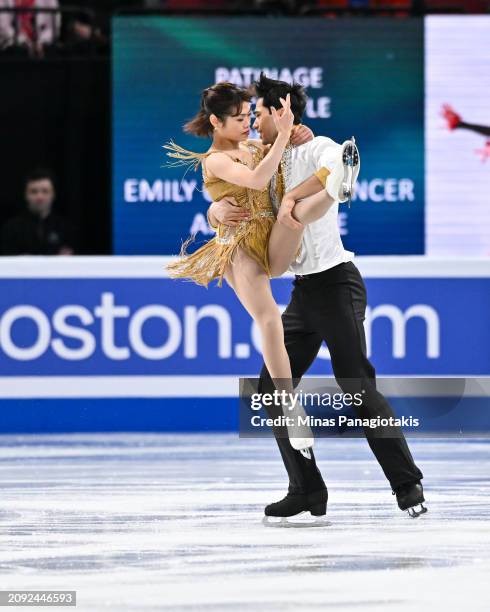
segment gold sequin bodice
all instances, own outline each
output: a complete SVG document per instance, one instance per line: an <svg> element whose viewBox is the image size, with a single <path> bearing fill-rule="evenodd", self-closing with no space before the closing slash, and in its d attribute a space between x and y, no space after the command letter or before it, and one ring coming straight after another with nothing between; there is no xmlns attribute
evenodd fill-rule
<svg viewBox="0 0 490 612"><path fill-rule="evenodd" d="M205 162L202 165L202 169L204 184L209 195L213 201L218 201L226 197L233 197L236 201L238 205L250 211L251 215L249 221L242 221L240 225L260 222L265 218L275 218L275 216L270 197L269 188L269 184L262 190L256 190L236 185L216 177L208 177L206 173ZM253 160L252 168L256 167L264 157L263 149L257 144L252 141L248 141L247 146L252 155ZM235 233L235 228L231 228L220 224L217 228L217 237L219 241L225 241L231 238ZM235 156L234 161L247 165L247 164Z"/></svg>
<svg viewBox="0 0 490 612"><path fill-rule="evenodd" d="M189 238L182 246L179 258L166 266L171 277L191 280L199 284L207 287L210 281L217 278L220 287L227 267L231 263L238 248L242 249L262 267L270 277L270 270L268 252L269 235L275 222L275 215L269 192L269 184L262 190L256 190L233 184L220 178L207 175L204 161L213 151L205 153L193 153L171 142L164 146L172 152L167 155L178 160L168 165L194 167L196 170L201 163L205 188L213 201L218 201L226 197L233 197L238 204L250 212L250 218L242 221L236 226L228 226L221 224L215 227L216 235L196 251L191 254L186 250L194 238ZM258 165L265 155L263 147L257 141L247 141L246 145L252 156L252 170ZM224 152L236 162L249 166L235 155Z"/></svg>

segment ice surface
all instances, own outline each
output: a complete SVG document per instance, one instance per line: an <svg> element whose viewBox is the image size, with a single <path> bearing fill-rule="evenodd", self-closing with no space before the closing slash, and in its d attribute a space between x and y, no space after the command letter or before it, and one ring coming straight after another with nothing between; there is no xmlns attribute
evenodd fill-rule
<svg viewBox="0 0 490 612"><path fill-rule="evenodd" d="M483 440L409 440L414 455L423 472L429 513L415 521L399 510L382 473L364 440L319 439L315 445L318 461L329 487L328 527L313 529L271 529L261 525L263 506L282 497L286 490L285 473L274 440L239 439L235 435L91 434L40 436L0 436L0 589L76 589L79 610L265 611L314 610L364 611L489 610L490 542L489 515L490 442Z"/></svg>

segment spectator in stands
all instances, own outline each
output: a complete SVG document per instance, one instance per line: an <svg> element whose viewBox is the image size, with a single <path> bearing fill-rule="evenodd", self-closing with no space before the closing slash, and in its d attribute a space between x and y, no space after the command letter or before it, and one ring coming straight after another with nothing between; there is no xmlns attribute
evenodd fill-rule
<svg viewBox="0 0 490 612"><path fill-rule="evenodd" d="M23 48L31 57L42 57L46 47L52 46L59 38L61 18L59 13L32 12L27 9L59 9L58 0L0 0L0 49ZM1 9L26 9L21 12L10 12Z"/></svg>
<svg viewBox="0 0 490 612"><path fill-rule="evenodd" d="M37 169L26 178L25 185L25 198L27 207L21 214L7 221L2 228L1 237L2 255L73 255L75 251L75 236L71 224L66 220L52 211L55 194L55 182L52 174L49 170Z"/></svg>
<svg viewBox="0 0 490 612"><path fill-rule="evenodd" d="M61 35L63 42L63 52L67 55L83 55L93 53L105 54L109 52L109 45L111 25L111 17L116 10L124 8L125 3L118 0L86 0L82 3L71 0L59 0L61 8L71 9L63 15L63 26Z"/></svg>

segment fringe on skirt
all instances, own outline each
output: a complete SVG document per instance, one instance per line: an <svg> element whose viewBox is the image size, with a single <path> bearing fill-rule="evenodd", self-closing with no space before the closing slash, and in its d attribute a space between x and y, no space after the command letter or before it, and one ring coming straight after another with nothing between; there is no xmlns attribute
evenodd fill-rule
<svg viewBox="0 0 490 612"><path fill-rule="evenodd" d="M250 221L244 231L240 231L240 227L237 228L237 232L231 236L229 242L222 242L217 235L193 253L187 254L187 248L195 240L192 236L183 243L178 259L165 267L171 278L187 279L207 288L211 281L218 278L218 287L222 287L222 281L227 263L233 263L233 258L239 246L261 266L270 278L270 270L268 256L268 245L270 233L274 222L273 218L266 217L257 222Z"/></svg>

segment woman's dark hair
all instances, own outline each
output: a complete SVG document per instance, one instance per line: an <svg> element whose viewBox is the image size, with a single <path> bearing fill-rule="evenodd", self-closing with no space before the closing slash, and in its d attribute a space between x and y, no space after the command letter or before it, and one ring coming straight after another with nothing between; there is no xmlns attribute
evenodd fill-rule
<svg viewBox="0 0 490 612"><path fill-rule="evenodd" d="M244 102L249 102L252 96L248 91L228 82L220 82L202 91L201 96L201 108L194 118L184 124L184 132L203 137L210 136L214 130L209 118L213 114L223 122L228 116L235 116L240 114L241 108Z"/></svg>
<svg viewBox="0 0 490 612"><path fill-rule="evenodd" d="M259 79L252 84L252 88L255 94L259 98L263 98L263 104L268 110L272 107L278 110L282 108L280 98L285 99L288 93L290 96L291 110L294 116L294 124L300 124L306 107L307 97L303 87L297 83L290 84L284 81L275 80L266 76L264 72L261 72Z"/></svg>

